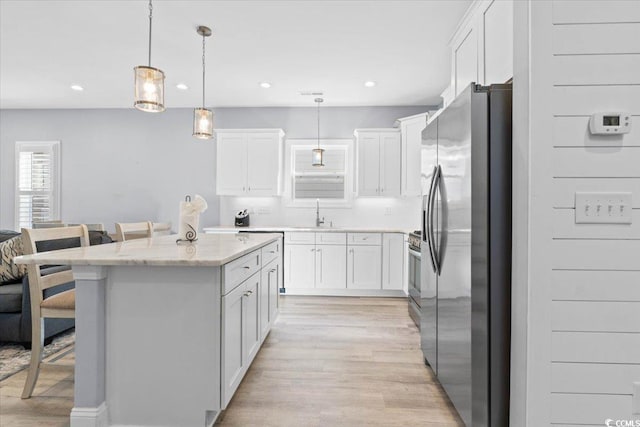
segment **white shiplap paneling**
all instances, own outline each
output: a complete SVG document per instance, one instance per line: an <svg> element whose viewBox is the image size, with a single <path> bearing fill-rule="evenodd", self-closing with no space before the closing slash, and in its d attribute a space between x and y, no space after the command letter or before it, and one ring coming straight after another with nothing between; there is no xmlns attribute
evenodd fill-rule
<svg viewBox="0 0 640 427"><path fill-rule="evenodd" d="M582 1L576 4L575 0L557 0L553 2L552 19L554 24L585 23L606 23L629 22L640 22L640 2L632 0L596 0Z"/></svg>
<svg viewBox="0 0 640 427"><path fill-rule="evenodd" d="M627 55L577 55L555 56L553 59L554 70L553 75L555 85L599 85L604 84L608 85L615 84L625 85L630 84L640 84L640 54L629 54Z"/></svg>
<svg viewBox="0 0 640 427"><path fill-rule="evenodd" d="M589 130L589 117L583 116L573 117L562 116L553 118L553 143L554 147L640 147L640 125L632 126L632 130L627 134L611 136L592 135ZM632 119L636 124L640 124L640 116L633 116ZM640 63L637 68L634 72L640 71Z"/></svg>
<svg viewBox="0 0 640 427"><path fill-rule="evenodd" d="M566 300L603 301L633 301L640 302L640 271L611 271L555 270L552 274L552 297L553 301Z"/></svg>
<svg viewBox="0 0 640 427"><path fill-rule="evenodd" d="M552 269L615 270L640 270L640 240L553 240L551 247L553 260Z"/></svg>
<svg viewBox="0 0 640 427"><path fill-rule="evenodd" d="M575 192L632 192L632 205L634 209L640 208L640 178L627 179L619 178L611 178L607 179L597 178L559 178L553 180L553 184L549 191L552 198L552 207L557 208L575 208Z"/></svg>
<svg viewBox="0 0 640 427"><path fill-rule="evenodd" d="M615 85L611 86L557 86L553 88L553 98L551 101L551 106L552 110L555 115L580 115L589 116L597 112L602 112L619 111L631 113L633 115L640 115L640 86L622 85Z"/></svg>
<svg viewBox="0 0 640 427"><path fill-rule="evenodd" d="M631 412L631 397L622 395L601 395L579 394L552 394L551 403L551 423L570 423L574 425L591 425L604 426L605 419L622 419L627 420L633 418Z"/></svg>
<svg viewBox="0 0 640 427"><path fill-rule="evenodd" d="M592 147L588 148L572 147L560 147L553 150L552 172L554 177L597 177L610 178L614 177L625 178L640 178L640 147Z"/></svg>
<svg viewBox="0 0 640 427"><path fill-rule="evenodd" d="M627 332L640 333L640 302L610 302L592 301L588 302L582 301L552 301L552 331L602 332Z"/></svg>
<svg viewBox="0 0 640 427"><path fill-rule="evenodd" d="M640 22L636 23L616 23L604 25L600 24L558 25L553 26L553 54L635 54L640 53L640 45L638 41L640 37ZM585 2L578 2L579 6Z"/></svg>
<svg viewBox="0 0 640 427"><path fill-rule="evenodd" d="M633 392L632 382L640 382L640 365L610 364L580 363L552 363L552 392L573 393L618 394L624 394L631 395Z"/></svg>
<svg viewBox="0 0 640 427"><path fill-rule="evenodd" d="M634 333L608 333L566 332L552 332L552 362L608 363L637 364L640 359L640 334Z"/></svg>
<svg viewBox="0 0 640 427"><path fill-rule="evenodd" d="M634 209L632 212L632 224L576 224L575 219L575 209L554 209L553 234L555 238L561 238L565 239L572 238L584 238L597 239L601 238L630 239L640 239L640 209Z"/></svg>

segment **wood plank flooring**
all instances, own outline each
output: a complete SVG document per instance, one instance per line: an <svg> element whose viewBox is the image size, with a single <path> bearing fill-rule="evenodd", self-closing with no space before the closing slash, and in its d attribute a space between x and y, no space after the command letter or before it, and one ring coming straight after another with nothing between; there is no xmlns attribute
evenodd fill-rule
<svg viewBox="0 0 640 427"><path fill-rule="evenodd" d="M317 427L398 426L451 427L463 425L431 371L423 365L419 343L419 333L407 313L407 299L380 298L312 297L288 296L281 298L280 316L226 411L220 417L216 425L228 427L273 426ZM42 369L33 398L21 401L20 396L26 375L26 370L0 382L0 427L40 426L60 427L69 425L69 414L73 404L73 352L57 361L63 366L46 366Z"/></svg>

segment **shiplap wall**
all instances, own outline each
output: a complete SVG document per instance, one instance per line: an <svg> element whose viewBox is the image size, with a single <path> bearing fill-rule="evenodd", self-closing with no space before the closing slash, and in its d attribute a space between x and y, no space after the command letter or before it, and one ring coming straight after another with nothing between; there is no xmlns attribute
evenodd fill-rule
<svg viewBox="0 0 640 427"><path fill-rule="evenodd" d="M531 62L530 73L530 174L529 323L529 374L527 391L531 394L526 425L584 425L603 426L606 419L640 419L640 414L632 414L633 387L633 382L640 382L640 1L594 1L529 2ZM633 225L596 224L575 224L575 193L580 191L630 191L633 195ZM623 110L633 115L633 131L625 136L599 137L589 135L588 122L591 113Z"/></svg>

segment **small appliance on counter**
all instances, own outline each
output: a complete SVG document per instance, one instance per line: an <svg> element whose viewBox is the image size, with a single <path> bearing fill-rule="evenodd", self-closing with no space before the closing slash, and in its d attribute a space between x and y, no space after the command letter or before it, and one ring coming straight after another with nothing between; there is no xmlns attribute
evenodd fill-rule
<svg viewBox="0 0 640 427"><path fill-rule="evenodd" d="M242 210L244 211L240 211L236 214L235 219L235 226L238 227L248 227L250 224L250 217L247 209Z"/></svg>

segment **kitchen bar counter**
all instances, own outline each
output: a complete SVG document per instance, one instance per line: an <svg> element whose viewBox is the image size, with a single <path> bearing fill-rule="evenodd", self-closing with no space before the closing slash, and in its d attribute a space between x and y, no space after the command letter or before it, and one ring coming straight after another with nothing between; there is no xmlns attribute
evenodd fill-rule
<svg viewBox="0 0 640 427"><path fill-rule="evenodd" d="M414 230L403 229L399 228L367 227L310 227L270 226L252 226L246 227L224 226L213 226L203 228L204 233L220 233L243 232L267 233L272 232L349 232L384 233L397 233L408 234Z"/></svg>
<svg viewBox="0 0 640 427"><path fill-rule="evenodd" d="M281 286L282 266L281 234L203 234L196 243L176 244L176 235L165 236L16 257L16 263L60 264L72 266L75 283L75 312L76 324L74 406L70 415L71 427L100 426L152 426L211 427L228 403L270 329L277 314L277 289Z"/></svg>

